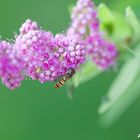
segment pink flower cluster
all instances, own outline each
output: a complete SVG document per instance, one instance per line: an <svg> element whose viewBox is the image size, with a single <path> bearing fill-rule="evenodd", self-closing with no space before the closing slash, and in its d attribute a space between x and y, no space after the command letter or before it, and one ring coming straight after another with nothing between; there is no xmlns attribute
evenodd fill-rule
<svg viewBox="0 0 140 140"><path fill-rule="evenodd" d="M71 15L71 21L72 19L71 25L68 29L67 33L68 35L72 34L76 34L77 36L81 36L85 37L89 35L90 34L92 33L90 32L96 32L99 28L99 20L98 20L96 8L94 4L91 0L78 0L76 6L74 7L73 8Z"/></svg>
<svg viewBox="0 0 140 140"><path fill-rule="evenodd" d="M22 80L24 79L22 74L22 70L24 66L24 64L22 60L17 54L17 52L13 48L13 44L11 44L5 41L1 41L0 44L0 78L2 78L2 82L9 88L13 89L19 86L20 86Z"/></svg>
<svg viewBox="0 0 140 140"><path fill-rule="evenodd" d="M86 50L87 50L87 54L91 54L89 55L93 57L92 58L95 64L97 64L100 68L105 69L106 69L115 63L116 58L118 53L116 47L113 43L111 43L104 39L104 38L99 29L99 25L100 25L96 8L91 0L78 0L77 5L74 7L72 12L71 17L72 22L71 25L67 31L67 34L70 35L72 34L78 36L82 39L85 44Z"/></svg>
<svg viewBox="0 0 140 140"><path fill-rule="evenodd" d="M42 83L46 82L47 81L54 81L56 78L65 74L69 68L76 68L82 63L84 63L85 59L85 48L83 43L80 42L78 38L74 37L74 38L66 36L67 35L62 34L58 34L54 36L51 32L47 32L43 30L38 26L36 22L32 22L29 18L22 26L20 29L20 33L17 37L16 35L15 43L11 44L5 41L1 41L0 44L0 77L1 77L4 84L8 87L12 89L16 88L21 85L20 84L24 77L29 77L33 79L34 80L38 80Z"/></svg>
<svg viewBox="0 0 140 140"><path fill-rule="evenodd" d="M25 77L29 77L34 80L38 80L42 83L49 81L53 81L60 76L64 75L70 68L74 68L74 69L78 68L81 64L85 62L86 56L92 55L93 61L99 66L104 69L108 68L109 66L113 64L115 59L117 55L117 51L115 45L107 42L100 34L99 29L99 22L97 17L97 13L93 3L89 0L78 0L77 6L75 7L72 13L72 21L71 25L65 34L59 34L53 35L51 32L43 30L37 23L28 19L23 24L20 29L20 33L16 37L14 43L9 43L6 41L0 41L0 78L2 78L2 82L10 89L14 89L20 86L21 82Z"/></svg>
<svg viewBox="0 0 140 140"><path fill-rule="evenodd" d="M80 64L84 62L85 58L85 54L84 45L80 43L78 39L74 38L74 39L68 37L62 34L57 34L55 37L51 32L47 32L38 27L37 23L30 21L32 20L27 20L22 26L20 30L20 34L16 39L14 47L17 51L20 57L21 56L22 57L25 63L25 65L24 74L29 77L30 77L35 80L38 80L43 83L47 81L54 81L57 77L65 74L69 68L75 68Z"/></svg>
<svg viewBox="0 0 140 140"><path fill-rule="evenodd" d="M108 42L104 39L103 39L101 35L96 33L97 34L93 34L89 36L88 36L86 41L88 42L87 45L87 53L93 56L92 57L92 58L95 63L96 64L102 68L102 69L106 69L110 66L114 65L116 57L117 57L117 53L118 53L116 49L116 46L112 43Z"/></svg>

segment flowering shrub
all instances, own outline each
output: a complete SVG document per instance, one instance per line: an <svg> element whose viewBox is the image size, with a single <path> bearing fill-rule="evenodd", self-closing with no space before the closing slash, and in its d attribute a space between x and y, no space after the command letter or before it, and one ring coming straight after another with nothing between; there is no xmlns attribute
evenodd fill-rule
<svg viewBox="0 0 140 140"><path fill-rule="evenodd" d="M53 35L51 32L43 30L37 23L28 19L23 24L20 29L20 33L16 37L14 43L12 43L5 41L0 41L0 78L2 78L2 82L10 89L14 89L20 86L22 81L25 77L29 77L34 80L38 80L42 83L49 81L53 81L59 77L66 74L67 71L71 68L75 69L80 69L80 65L86 63L91 60L100 68L103 70L107 69L111 66L115 64L118 53L117 49L115 44L105 39L104 34L100 30L100 23L98 17L98 13L95 6L91 0L78 0L77 4L73 9L71 15L71 24L68 28L65 33Z"/></svg>

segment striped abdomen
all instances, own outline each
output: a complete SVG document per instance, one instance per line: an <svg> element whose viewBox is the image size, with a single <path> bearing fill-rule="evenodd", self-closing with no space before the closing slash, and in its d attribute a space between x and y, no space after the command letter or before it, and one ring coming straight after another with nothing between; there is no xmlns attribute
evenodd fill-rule
<svg viewBox="0 0 140 140"><path fill-rule="evenodd" d="M65 76L64 76L60 79L58 83L56 83L54 87L57 88L59 88L64 85L69 78L67 75Z"/></svg>

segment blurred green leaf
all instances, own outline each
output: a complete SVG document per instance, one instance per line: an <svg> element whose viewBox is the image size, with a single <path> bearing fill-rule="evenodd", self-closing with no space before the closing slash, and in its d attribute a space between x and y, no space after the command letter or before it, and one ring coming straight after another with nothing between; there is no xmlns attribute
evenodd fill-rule
<svg viewBox="0 0 140 140"><path fill-rule="evenodd" d="M133 42L138 42L139 41L140 31L140 24L138 19L135 14L131 8L132 7L127 7L126 10L126 16L127 20L131 27L133 31Z"/></svg>
<svg viewBox="0 0 140 140"><path fill-rule="evenodd" d="M67 84L67 93L66 91L68 98L72 99L74 95L74 89L80 85L92 79L102 72L102 71L98 69L96 65L90 60L89 60L82 66L81 67L79 71L77 70L75 75L73 76L72 80L70 80Z"/></svg>
<svg viewBox="0 0 140 140"><path fill-rule="evenodd" d="M98 110L99 114L103 115L102 116L102 121L107 124L105 125L110 125L118 119L124 112L130 104L128 103L132 103L140 93L140 85L139 87L140 79L140 75L139 77L140 71L140 67L139 63L140 57L140 45L139 45L135 48L134 53L135 51L135 57L127 61L124 65L120 71L118 75L112 84L106 96L109 99L104 101L103 101Z"/></svg>
<svg viewBox="0 0 140 140"><path fill-rule="evenodd" d="M130 59L134 58L135 56L135 52L131 49L128 47L123 48L125 49L125 50L118 52L120 53L117 61L119 62L117 63L121 62L124 62L129 60Z"/></svg>
<svg viewBox="0 0 140 140"><path fill-rule="evenodd" d="M75 88L72 82L70 82L72 81L68 82L67 86L67 90L66 93L69 99L72 99L74 95L74 90Z"/></svg>
<svg viewBox="0 0 140 140"><path fill-rule="evenodd" d="M126 10L126 16L129 23L133 29L136 34L140 32L139 26L140 27L139 21L135 14L131 8L132 7L127 7Z"/></svg>
<svg viewBox="0 0 140 140"><path fill-rule="evenodd" d="M79 85L84 83L92 79L98 75L98 74L102 72L102 71L98 69L96 65L91 61L87 61L80 69L80 70L76 72L75 76L73 77L72 82L74 86L74 87L78 87Z"/></svg>
<svg viewBox="0 0 140 140"><path fill-rule="evenodd" d="M101 3L98 8L99 13L99 17L102 24L103 23L102 25L101 23L101 28L106 29L104 30L108 30L106 31L111 35L112 34L114 30L113 23L113 15L109 9L105 4Z"/></svg>
<svg viewBox="0 0 140 140"><path fill-rule="evenodd" d="M98 7L99 16L101 19L101 21L105 23L113 21L114 17L113 19L113 14L112 13L107 6L103 3L101 3Z"/></svg>
<svg viewBox="0 0 140 140"><path fill-rule="evenodd" d="M135 102L138 97L139 95L140 97L140 76L139 76L138 76L132 84L125 92L126 93L122 95L121 98L119 98L108 111L103 114L102 115L100 118L100 122L103 127L107 128L109 127L117 121L130 106L130 105ZM110 100L108 98L108 100L106 102ZM139 74L137 75L140 75L140 72Z"/></svg>
<svg viewBox="0 0 140 140"><path fill-rule="evenodd" d="M102 3L102 4L99 5L98 10L99 14L99 18L101 22L101 28L107 32L113 39L114 40L119 43L123 40L132 36L132 30L126 19L123 17L125 16L119 13L116 13L110 10L106 5Z"/></svg>

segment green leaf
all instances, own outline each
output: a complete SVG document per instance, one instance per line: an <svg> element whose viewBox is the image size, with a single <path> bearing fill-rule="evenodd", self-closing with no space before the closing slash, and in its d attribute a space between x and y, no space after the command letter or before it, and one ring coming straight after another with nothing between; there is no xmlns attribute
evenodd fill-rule
<svg viewBox="0 0 140 140"><path fill-rule="evenodd" d="M140 76L137 77L137 78L131 86L129 87L128 88L125 92L126 93L122 95L121 98L119 98L117 102L114 103L112 107L108 111L101 115L100 119L100 123L104 128L108 128L109 127L117 121L130 106L130 105L135 102L140 95ZM140 73L138 74L139 76L140 74ZM109 102L109 99L108 100Z"/></svg>
<svg viewBox="0 0 140 140"><path fill-rule="evenodd" d="M102 71L98 69L96 65L91 61L90 60L88 61L82 66L81 67L79 71L77 69L76 73L73 77L67 84L67 93L66 91L68 98L72 99L74 95L74 89L80 85L92 79L102 72Z"/></svg>
<svg viewBox="0 0 140 140"><path fill-rule="evenodd" d="M109 9L105 4L101 3L98 8L99 17L101 25L101 29L106 30L106 33L107 31L109 35L110 33L110 36L113 32L114 30L113 19L114 21L113 15Z"/></svg>
<svg viewBox="0 0 140 140"><path fill-rule="evenodd" d="M101 24L101 29L105 30L111 37L114 40L119 43L123 41L121 40L127 39L125 38L130 38L132 35L132 30L129 24L128 25L128 21L125 19L124 15L120 14L121 13L116 13L112 11L104 4L100 4L98 8L100 22Z"/></svg>
<svg viewBox="0 0 140 140"><path fill-rule="evenodd" d="M125 47L123 51L121 52L120 50L119 54L120 53L118 58L117 61L120 62L129 61L127 60L131 59L135 57L135 52L131 49L129 47Z"/></svg>
<svg viewBox="0 0 140 140"><path fill-rule="evenodd" d="M72 82L70 80L67 85L67 89L66 93L69 99L73 99L74 94L74 90L75 88Z"/></svg>
<svg viewBox="0 0 140 140"><path fill-rule="evenodd" d="M113 36L114 40L119 41L117 42L122 42L122 41L127 39L128 38L132 38L132 30L124 16L124 15L118 13L114 13L114 23L113 21L114 27L114 32Z"/></svg>
<svg viewBox="0 0 140 140"><path fill-rule="evenodd" d="M105 125L110 125L114 123L125 111L130 104L128 103L132 103L140 93L138 92L140 89L139 82L140 84L140 75L139 77L140 71L140 67L139 63L140 57L140 45L139 45L134 49L135 57L126 62L120 71L118 75L115 79L110 88L106 96L108 100L103 101L99 107L98 111L102 116L102 121L107 124Z"/></svg>
<svg viewBox="0 0 140 140"><path fill-rule="evenodd" d="M101 21L106 23L110 22L114 19L113 16L113 15L108 7L103 3L101 3L98 7L99 16L101 20Z"/></svg>
<svg viewBox="0 0 140 140"><path fill-rule="evenodd" d="M140 28L139 30L140 26L139 21L135 14L131 8L132 7L127 7L126 10L126 17L128 22L131 26L136 34L140 32Z"/></svg>
<svg viewBox="0 0 140 140"><path fill-rule="evenodd" d="M72 80L72 82L74 86L74 87L78 87L79 85L84 83L92 79L100 73L102 72L102 71L98 69L96 65L91 61L87 61L80 69L79 71L76 71L76 73Z"/></svg>

